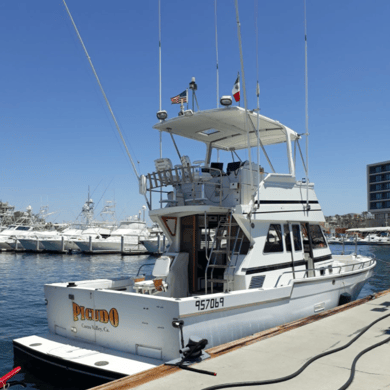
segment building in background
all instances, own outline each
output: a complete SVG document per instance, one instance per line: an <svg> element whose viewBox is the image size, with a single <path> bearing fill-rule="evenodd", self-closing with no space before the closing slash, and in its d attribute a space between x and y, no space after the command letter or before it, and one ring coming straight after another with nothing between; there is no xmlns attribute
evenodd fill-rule
<svg viewBox="0 0 390 390"><path fill-rule="evenodd" d="M375 219L375 226L389 226L390 222L390 161L381 162L367 165L367 210L373 214Z"/></svg>

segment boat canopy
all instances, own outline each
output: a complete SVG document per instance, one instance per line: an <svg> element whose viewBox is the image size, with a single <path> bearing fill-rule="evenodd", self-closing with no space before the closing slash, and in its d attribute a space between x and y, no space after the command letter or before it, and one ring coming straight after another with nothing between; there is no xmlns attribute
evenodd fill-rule
<svg viewBox="0 0 390 390"><path fill-rule="evenodd" d="M191 110L184 111L184 114L175 118L163 121L153 126L154 129L167 132L206 143L211 144L212 148L226 150L236 150L243 149L248 147L248 132L249 130L250 147L257 147L257 112L248 110L247 130L245 126L245 109L237 106L195 112L194 114ZM287 132L291 141L301 138L298 134L292 130L278 122L264 116L260 115L260 138L263 145L268 145L282 143L287 141Z"/></svg>
<svg viewBox="0 0 390 390"><path fill-rule="evenodd" d="M375 227L371 228L355 228L347 229L346 232L359 232L363 233L374 232L386 232L390 231L390 227Z"/></svg>

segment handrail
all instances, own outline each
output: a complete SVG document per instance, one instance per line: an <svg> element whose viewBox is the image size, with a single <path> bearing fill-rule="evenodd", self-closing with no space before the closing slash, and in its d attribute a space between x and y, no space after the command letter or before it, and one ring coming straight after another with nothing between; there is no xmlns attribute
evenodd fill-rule
<svg viewBox="0 0 390 390"><path fill-rule="evenodd" d="M359 269L362 269L369 268L371 265L376 263L375 258L372 258L372 259L357 263L334 266L331 267L329 266L321 268L316 268L300 270L295 270L295 275L296 274L303 272L304 272L304 276L299 278L294 278L297 279L304 279L308 277L309 270L310 271L317 271L321 272L323 270L328 270L328 271L332 270L333 274L333 270L339 269L338 275L342 274L342 268L348 267L352 267L352 268L351 272L355 271L355 266L359 266L358 270ZM282 277L287 274L292 274L294 271L286 271L279 276L276 282L274 287L277 287ZM319 276L313 276L319 278L325 275L321 275ZM293 279L290 279L289 283L287 284L290 284ZM328 276L329 275L332 274L329 272ZM365 264L368 263L367 267Z"/></svg>
<svg viewBox="0 0 390 390"><path fill-rule="evenodd" d="M222 170L215 168L209 168L197 166L193 166L187 167L182 166L178 167L176 166L170 169L153 172L146 175L147 181L147 192L156 188L173 185L186 184L202 182L212 184L208 182L205 182L202 178L202 173L206 173L213 172L217 173L217 177L220 181L220 183L213 183L222 185ZM197 172L199 172L198 178L195 177ZM207 172L203 171L207 169Z"/></svg>
<svg viewBox="0 0 390 390"><path fill-rule="evenodd" d="M147 266L154 265L154 263L146 263L148 264L144 264L139 267L141 268L139 268L136 276L139 276L139 274L141 270L144 266Z"/></svg>

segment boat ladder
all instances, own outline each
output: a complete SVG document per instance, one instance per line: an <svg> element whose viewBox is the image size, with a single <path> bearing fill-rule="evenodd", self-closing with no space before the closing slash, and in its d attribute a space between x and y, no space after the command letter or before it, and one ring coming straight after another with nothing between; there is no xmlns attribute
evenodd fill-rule
<svg viewBox="0 0 390 390"><path fill-rule="evenodd" d="M213 293L214 289L214 284L226 284L226 291L232 291L231 285L233 282L233 277L237 262L245 236L242 230L230 212L225 218L221 218L215 231L209 255L208 256L206 251L207 265L205 271L205 294L208 294L208 286L210 283L210 292ZM225 269L224 275L223 279L214 277L214 269Z"/></svg>

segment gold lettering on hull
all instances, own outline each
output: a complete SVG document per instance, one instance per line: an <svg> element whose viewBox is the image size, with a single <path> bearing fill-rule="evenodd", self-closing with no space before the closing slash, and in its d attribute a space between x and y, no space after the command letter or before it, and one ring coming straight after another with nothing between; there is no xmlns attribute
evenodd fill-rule
<svg viewBox="0 0 390 390"><path fill-rule="evenodd" d="M119 315L117 309L113 308L108 312L106 310L98 309L100 310L95 309L87 308L80 306L73 301L73 320L76 321L80 320L82 321L86 320L89 321L100 322L106 324L109 322L113 327L117 327L119 324Z"/></svg>

